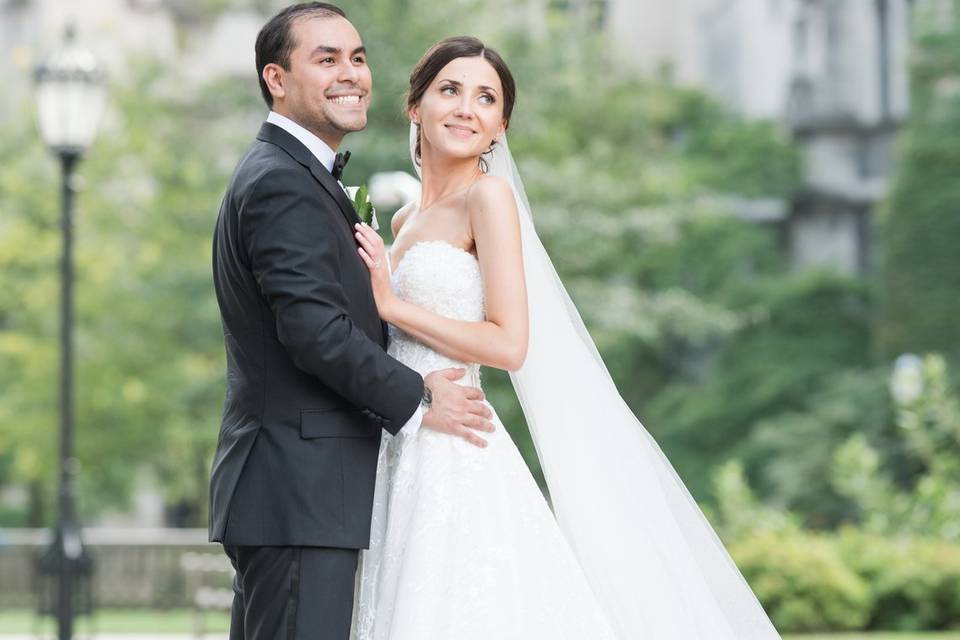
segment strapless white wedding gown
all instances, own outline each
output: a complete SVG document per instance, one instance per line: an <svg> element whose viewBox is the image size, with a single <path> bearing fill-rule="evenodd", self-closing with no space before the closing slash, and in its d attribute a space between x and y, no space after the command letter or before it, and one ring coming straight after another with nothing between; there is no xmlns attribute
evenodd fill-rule
<svg viewBox="0 0 960 640"><path fill-rule="evenodd" d="M359 640L614 640L614 634L539 489L507 431L494 412L495 434L485 434L490 446L481 450L460 438L421 428L413 437L384 435L381 443L370 549L362 553L358 573L352 638ZM478 260L464 250L442 241L421 241L408 248L391 280L399 296L433 312L461 320L478 321L484 318L483 286ZM479 365L454 361L393 328L388 353L421 374L454 366L467 367L462 384L480 387Z"/></svg>

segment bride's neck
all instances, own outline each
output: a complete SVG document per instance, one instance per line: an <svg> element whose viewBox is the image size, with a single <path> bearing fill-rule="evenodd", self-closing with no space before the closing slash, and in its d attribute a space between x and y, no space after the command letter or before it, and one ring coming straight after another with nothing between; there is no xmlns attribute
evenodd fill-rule
<svg viewBox="0 0 960 640"><path fill-rule="evenodd" d="M474 182L482 175L476 158L461 159L432 157L427 153L421 157L421 187L420 210L425 209L444 197L465 188Z"/></svg>

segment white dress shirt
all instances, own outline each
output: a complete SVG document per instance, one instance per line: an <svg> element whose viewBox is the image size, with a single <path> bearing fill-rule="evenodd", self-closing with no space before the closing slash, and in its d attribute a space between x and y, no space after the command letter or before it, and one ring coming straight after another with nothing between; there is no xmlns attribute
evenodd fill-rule
<svg viewBox="0 0 960 640"><path fill-rule="evenodd" d="M288 118L271 110L266 121L283 129L292 135L306 147L328 171L332 171L336 153L320 138L305 128Z"/></svg>
<svg viewBox="0 0 960 640"><path fill-rule="evenodd" d="M271 110L266 121L283 129L292 135L305 146L328 171L332 171L336 154L323 140L305 128L288 118ZM414 413L405 424L401 432L408 436L414 435L419 429L422 423L423 411L422 405L418 405Z"/></svg>

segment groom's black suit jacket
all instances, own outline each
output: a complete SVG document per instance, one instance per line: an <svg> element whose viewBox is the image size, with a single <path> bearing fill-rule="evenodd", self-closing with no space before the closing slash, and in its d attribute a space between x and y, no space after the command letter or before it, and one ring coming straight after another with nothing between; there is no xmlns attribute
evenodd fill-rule
<svg viewBox="0 0 960 640"><path fill-rule="evenodd" d="M367 269L357 252L353 224L359 220L339 184L301 142L278 126L266 123L239 163L225 195L217 222L213 247L214 282L222 318L227 359L227 386L221 428L211 474L209 539L229 545L367 547L381 428L396 433L414 412L424 390L421 376L385 354L386 328L378 316Z"/></svg>

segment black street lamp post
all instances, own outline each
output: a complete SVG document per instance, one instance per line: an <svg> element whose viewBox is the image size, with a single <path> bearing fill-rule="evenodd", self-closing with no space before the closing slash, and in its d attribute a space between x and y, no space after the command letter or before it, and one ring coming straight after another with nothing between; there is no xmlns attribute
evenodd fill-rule
<svg viewBox="0 0 960 640"><path fill-rule="evenodd" d="M61 298L60 414L60 476L57 523L52 542L44 562L56 576L55 604L59 640L72 639L78 585L82 577L90 574L90 560L83 547L80 527L76 512L74 478L78 464L74 454L73 340L73 214L75 190L74 169L94 138L105 101L104 76L92 53L77 45L74 30L68 27L64 45L36 70L38 117L41 133L45 142L60 159L62 172L62 214L61 223L63 242L61 265L62 294Z"/></svg>

